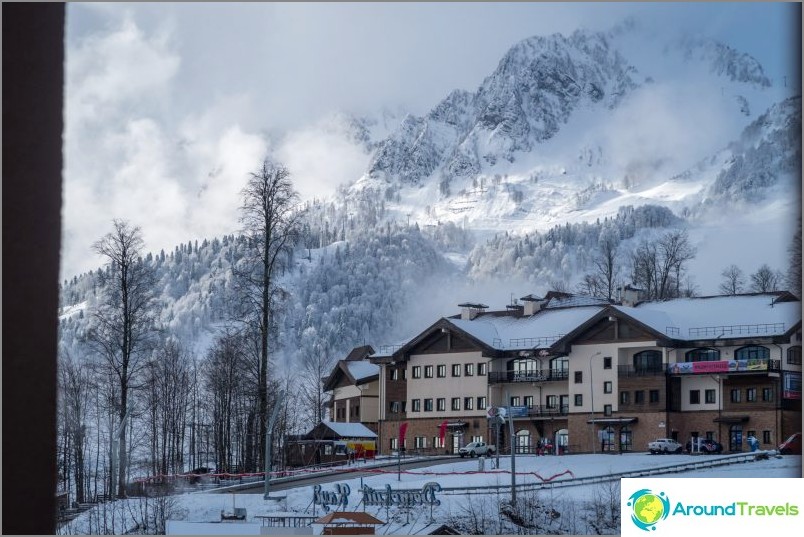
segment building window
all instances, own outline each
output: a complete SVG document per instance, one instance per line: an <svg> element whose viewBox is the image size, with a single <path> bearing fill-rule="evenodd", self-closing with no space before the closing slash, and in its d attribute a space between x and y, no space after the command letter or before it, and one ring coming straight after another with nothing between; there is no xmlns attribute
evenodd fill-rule
<svg viewBox="0 0 804 537"><path fill-rule="evenodd" d="M459 411L460 409L460 398L456 397L455 397L451 399L451 410L455 411Z"/></svg>
<svg viewBox="0 0 804 537"><path fill-rule="evenodd" d="M428 398L424 399L424 411L427 412L432 412L433 410L433 399L431 398Z"/></svg>
<svg viewBox="0 0 804 537"><path fill-rule="evenodd" d="M399 376L399 370L397 369L389 369L389 380L393 381L398 380Z"/></svg>
<svg viewBox="0 0 804 537"><path fill-rule="evenodd" d="M705 403L709 404L713 404L716 403L716 390L714 389L706 389L705 392Z"/></svg>
<svg viewBox="0 0 804 537"><path fill-rule="evenodd" d="M469 364L465 364L464 372L465 376L473 376L474 374L474 364L472 363L467 363Z"/></svg>
<svg viewBox="0 0 804 537"><path fill-rule="evenodd" d="M433 366L431 365L427 365L424 369L424 377L427 378L433 378Z"/></svg>
<svg viewBox="0 0 804 537"><path fill-rule="evenodd" d="M739 403L741 400L741 393L740 389L732 389L731 392L730 399L732 403Z"/></svg>
<svg viewBox="0 0 804 537"><path fill-rule="evenodd" d="M749 402L756 402L757 400L757 392L756 388L747 388L746 391L746 401Z"/></svg>
<svg viewBox="0 0 804 537"><path fill-rule="evenodd" d="M473 408L473 404L474 400L473 397L465 397L464 400L464 410L472 410Z"/></svg>
<svg viewBox="0 0 804 537"><path fill-rule="evenodd" d="M612 357L604 357L603 362L603 368L606 369L611 369L612 367Z"/></svg>
<svg viewBox="0 0 804 537"><path fill-rule="evenodd" d="M415 437L415 447L418 448L425 448L427 447L426 438L427 437Z"/></svg>
<svg viewBox="0 0 804 537"><path fill-rule="evenodd" d="M421 378L421 366L413 366L412 369L412 378L415 379Z"/></svg>
<svg viewBox="0 0 804 537"><path fill-rule="evenodd" d="M662 356L659 351L651 350L636 353L633 358L633 363L635 371L642 374L651 373L658 373L663 371L662 366Z"/></svg>
<svg viewBox="0 0 804 537"><path fill-rule="evenodd" d="M477 374L480 376L486 376L487 374L487 363L483 362L477 364Z"/></svg>
<svg viewBox="0 0 804 537"><path fill-rule="evenodd" d="M735 360L764 359L769 359L769 348L762 346L747 346L736 350L734 356Z"/></svg>
<svg viewBox="0 0 804 537"><path fill-rule="evenodd" d="M393 413L397 413L404 412L404 403L399 401L394 401L390 402L390 411Z"/></svg>
<svg viewBox="0 0 804 537"><path fill-rule="evenodd" d="M421 403L420 399L412 399L411 403L412 405L412 412L420 412L421 410Z"/></svg>
<svg viewBox="0 0 804 537"><path fill-rule="evenodd" d="M620 394L620 404L626 404L626 405L630 403L630 392L626 391L622 391Z"/></svg>
<svg viewBox="0 0 804 537"><path fill-rule="evenodd" d="M460 377L461 375L461 365L459 364L453 364L452 367L452 377Z"/></svg>
<svg viewBox="0 0 804 537"><path fill-rule="evenodd" d="M762 443L765 444L770 444L771 442L771 431L769 430L763 430L762 437Z"/></svg>
<svg viewBox="0 0 804 537"><path fill-rule="evenodd" d="M649 393L649 402L652 403L659 403L659 398L660 394L659 390L650 390Z"/></svg>
<svg viewBox="0 0 804 537"><path fill-rule="evenodd" d="M790 365L802 365L801 350L800 346L789 347L787 354L787 363Z"/></svg>
<svg viewBox="0 0 804 537"><path fill-rule="evenodd" d="M390 441L390 449L395 450L397 449L398 445L398 439L396 438L391 438Z"/></svg>
<svg viewBox="0 0 804 537"><path fill-rule="evenodd" d="M576 394L574 397L574 402L575 406L582 406L583 404L583 398L582 394Z"/></svg>
<svg viewBox="0 0 804 537"><path fill-rule="evenodd" d="M523 405L529 407L533 407L533 396L524 396L523 401Z"/></svg>
<svg viewBox="0 0 804 537"><path fill-rule="evenodd" d="M700 390L690 390L689 393L689 403L692 404L700 404Z"/></svg>
<svg viewBox="0 0 804 537"><path fill-rule="evenodd" d="M717 361L720 359L720 351L715 349L699 348L688 351L685 355L685 361L688 362Z"/></svg>
<svg viewBox="0 0 804 537"><path fill-rule="evenodd" d="M605 394L608 394L612 393L613 387L613 383L610 381L605 381L604 384L604 390L603 390Z"/></svg>
<svg viewBox="0 0 804 537"><path fill-rule="evenodd" d="M607 416L611 416L612 414L612 406L611 404L608 404L604 405L604 415Z"/></svg>
<svg viewBox="0 0 804 537"><path fill-rule="evenodd" d="M432 444L434 448L443 448L444 444L439 436L435 436L434 435Z"/></svg>
<svg viewBox="0 0 804 537"><path fill-rule="evenodd" d="M583 372L581 371L575 371L574 374L574 383L579 384L583 382Z"/></svg>
<svg viewBox="0 0 804 537"><path fill-rule="evenodd" d="M773 401L773 389L769 387L764 387L762 390L762 400L766 402L770 402Z"/></svg>
<svg viewBox="0 0 804 537"><path fill-rule="evenodd" d="M445 411L446 409L446 399L444 398L439 398L436 400L437 406L437 411Z"/></svg>
<svg viewBox="0 0 804 537"><path fill-rule="evenodd" d="M510 406L520 406L520 397L518 396L511 396L509 402Z"/></svg>
<svg viewBox="0 0 804 537"><path fill-rule="evenodd" d="M637 404L644 404L645 401L644 396L644 391L642 390L638 390L634 392L634 403Z"/></svg>
<svg viewBox="0 0 804 537"><path fill-rule="evenodd" d="M546 398L546 404L548 408L553 409L557 409L558 407L558 396L556 395L548 395Z"/></svg>
<svg viewBox="0 0 804 537"><path fill-rule="evenodd" d="M486 397L484 396L479 396L481 397L477 397L477 406L478 410L485 410L486 408Z"/></svg>

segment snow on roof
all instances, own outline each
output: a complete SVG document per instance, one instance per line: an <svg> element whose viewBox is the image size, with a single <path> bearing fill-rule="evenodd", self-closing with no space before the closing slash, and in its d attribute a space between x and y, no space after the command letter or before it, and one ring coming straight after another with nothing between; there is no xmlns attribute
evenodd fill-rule
<svg viewBox="0 0 804 537"><path fill-rule="evenodd" d="M352 377L357 381L379 374L379 366L366 361L346 361L344 363Z"/></svg>
<svg viewBox="0 0 804 537"><path fill-rule="evenodd" d="M355 438L377 438L376 434L361 423L324 422L323 423L340 437Z"/></svg>
<svg viewBox="0 0 804 537"><path fill-rule="evenodd" d="M640 304L635 307L614 306L619 310L658 331L676 339L687 340L721 338L743 338L747 336L772 336L783 335L801 320L801 301L796 301L772 303L778 296L773 294L743 295L678 299L661 302L648 302Z"/></svg>
<svg viewBox="0 0 804 537"><path fill-rule="evenodd" d="M572 308L543 310L532 316L525 317L482 315L472 320L449 318L449 322L491 347L501 350L529 349L549 346L559 339L590 319L603 309L602 305Z"/></svg>
<svg viewBox="0 0 804 537"><path fill-rule="evenodd" d="M576 307L583 306L605 306L611 303L605 299L580 295L573 295L568 297L559 297L551 298L545 307L550 308Z"/></svg>

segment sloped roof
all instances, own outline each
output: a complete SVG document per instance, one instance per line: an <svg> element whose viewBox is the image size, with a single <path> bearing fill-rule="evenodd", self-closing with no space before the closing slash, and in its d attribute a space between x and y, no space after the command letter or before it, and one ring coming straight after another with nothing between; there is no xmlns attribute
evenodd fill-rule
<svg viewBox="0 0 804 537"><path fill-rule="evenodd" d="M344 361L345 366L354 380L358 383L363 380L379 375L379 366L366 361Z"/></svg>
<svg viewBox="0 0 804 537"><path fill-rule="evenodd" d="M604 309L602 305L557 309L546 309L528 317L481 315L472 320L453 318L446 319L451 324L490 347L499 350L523 350L548 347Z"/></svg>
<svg viewBox="0 0 804 537"><path fill-rule="evenodd" d="M364 345L359 347L355 347L345 358L346 361L359 361L363 360L375 352L372 346L368 345Z"/></svg>
<svg viewBox="0 0 804 537"><path fill-rule="evenodd" d="M361 423L326 422L322 422L322 424L331 430L337 435L344 438L377 438L376 434Z"/></svg>
<svg viewBox="0 0 804 537"><path fill-rule="evenodd" d="M356 512L334 511L319 518L312 523L315 524L353 524L376 525L381 525L386 523L365 512Z"/></svg>
<svg viewBox="0 0 804 537"><path fill-rule="evenodd" d="M782 336L801 323L801 301L778 301L779 293L763 293L758 294L675 299L661 302L643 302L634 307L622 306L612 306L617 310L635 319L656 331L678 340L722 339L737 338Z"/></svg>

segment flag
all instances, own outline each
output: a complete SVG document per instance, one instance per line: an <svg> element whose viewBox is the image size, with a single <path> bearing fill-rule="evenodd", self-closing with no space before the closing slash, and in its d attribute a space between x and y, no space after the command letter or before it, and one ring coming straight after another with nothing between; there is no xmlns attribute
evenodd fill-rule
<svg viewBox="0 0 804 537"><path fill-rule="evenodd" d="M446 420L441 423L441 424L439 428L439 435L440 443L441 447L445 447L444 446L445 435L447 427L447 422Z"/></svg>
<svg viewBox="0 0 804 537"><path fill-rule="evenodd" d="M405 437L408 424L407 422L403 422L405 423L400 424L399 433L399 448L403 448L405 444Z"/></svg>

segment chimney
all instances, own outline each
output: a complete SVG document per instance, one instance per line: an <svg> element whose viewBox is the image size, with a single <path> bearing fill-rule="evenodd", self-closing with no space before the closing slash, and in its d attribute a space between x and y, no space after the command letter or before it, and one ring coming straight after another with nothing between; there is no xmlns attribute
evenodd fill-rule
<svg viewBox="0 0 804 537"><path fill-rule="evenodd" d="M483 304L477 303L464 303L457 305L462 308L461 310L461 320L471 320L475 319L478 315L488 308L488 306Z"/></svg>
<svg viewBox="0 0 804 537"><path fill-rule="evenodd" d="M621 302L623 306L634 307L641 299L642 294L642 290L637 288L632 287L629 285L624 285L621 291Z"/></svg>
<svg viewBox="0 0 804 537"><path fill-rule="evenodd" d="M521 298L520 300L524 303L523 306L523 316L531 316L540 311L545 302L544 299L531 294Z"/></svg>

